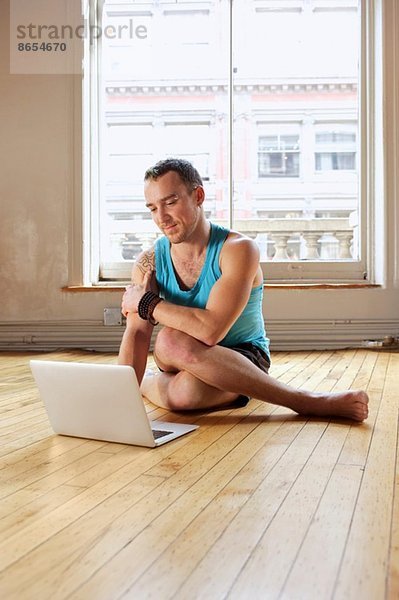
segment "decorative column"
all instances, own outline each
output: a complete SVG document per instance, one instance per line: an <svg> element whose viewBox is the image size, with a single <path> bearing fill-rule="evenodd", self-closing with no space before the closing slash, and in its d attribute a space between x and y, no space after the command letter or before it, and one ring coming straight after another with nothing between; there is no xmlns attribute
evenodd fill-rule
<svg viewBox="0 0 399 600"><path fill-rule="evenodd" d="M275 254L272 260L278 260L282 261L286 260L290 260L287 251L288 241L292 235L284 233L273 233L270 237L275 243Z"/></svg>
<svg viewBox="0 0 399 600"><path fill-rule="evenodd" d="M305 241L306 251L306 259L310 260L314 259L315 260L319 260L318 246L318 242L320 238L320 232L303 232L302 235Z"/></svg>
<svg viewBox="0 0 399 600"><path fill-rule="evenodd" d="M339 243L339 259L352 259L352 255L350 250L353 237L353 231L349 231L347 232L339 232L335 233L335 237L336 237Z"/></svg>
<svg viewBox="0 0 399 600"><path fill-rule="evenodd" d="M137 232L136 236L140 243L141 247L143 251L150 249L153 245L157 237L155 233L145 232Z"/></svg>

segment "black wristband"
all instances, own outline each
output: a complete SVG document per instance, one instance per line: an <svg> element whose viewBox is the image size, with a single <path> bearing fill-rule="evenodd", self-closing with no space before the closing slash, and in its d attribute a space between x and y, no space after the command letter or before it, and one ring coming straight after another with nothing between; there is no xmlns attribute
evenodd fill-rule
<svg viewBox="0 0 399 600"><path fill-rule="evenodd" d="M158 296L154 297L156 298L151 299L147 310L147 317L149 322L154 326L158 324L158 323L153 317L153 312L156 306L160 303L162 299Z"/></svg>
<svg viewBox="0 0 399 600"><path fill-rule="evenodd" d="M151 291L147 291L140 300L138 304L138 313L140 317L144 320L149 320L151 324L156 324L152 317L152 313L156 306L162 299L155 293Z"/></svg>

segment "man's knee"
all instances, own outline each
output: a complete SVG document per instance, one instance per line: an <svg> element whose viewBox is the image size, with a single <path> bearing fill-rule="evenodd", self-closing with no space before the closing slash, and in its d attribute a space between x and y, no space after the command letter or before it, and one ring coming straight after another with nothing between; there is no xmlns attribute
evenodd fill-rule
<svg viewBox="0 0 399 600"><path fill-rule="evenodd" d="M184 411L196 409L201 406L203 399L201 392L201 382L199 382L192 376L189 373L180 371L171 381L168 386L168 405L171 410L178 411Z"/></svg>
<svg viewBox="0 0 399 600"><path fill-rule="evenodd" d="M196 407L193 397L189 397L186 392L181 386L177 385L173 385L173 381L169 386L168 393L168 397L167 402L170 410L175 411L186 411L191 410Z"/></svg>
<svg viewBox="0 0 399 600"><path fill-rule="evenodd" d="M195 350L199 343L190 336L173 328L165 327L158 334L155 344L155 355L162 363L182 368L182 365L186 365L196 361L197 359L197 354Z"/></svg>
<svg viewBox="0 0 399 600"><path fill-rule="evenodd" d="M237 398L237 394L219 390L208 385L186 371L180 371L170 380L167 390L167 405L170 410L179 411L184 411L222 407L230 403Z"/></svg>

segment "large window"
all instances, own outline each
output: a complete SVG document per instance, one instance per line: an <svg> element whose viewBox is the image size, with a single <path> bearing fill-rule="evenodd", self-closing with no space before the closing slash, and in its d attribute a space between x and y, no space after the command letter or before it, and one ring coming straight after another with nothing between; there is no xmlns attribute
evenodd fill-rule
<svg viewBox="0 0 399 600"><path fill-rule="evenodd" d="M93 282L128 279L133 261L141 250L152 245L159 235L144 204L143 175L146 168L161 158L177 156L191 160L203 177L206 191L205 213L212 220L239 230L258 242L267 279L328 279L357 280L366 272L364 190L360 185L366 140L359 136L363 83L359 75L363 59L361 30L367 2L354 0L247 0L175 1L104 0L101 4L91 0L92 13L102 31L118 33L93 40L86 57L86 78L90 71L90 122L86 111L87 151L91 153L90 202Z"/></svg>

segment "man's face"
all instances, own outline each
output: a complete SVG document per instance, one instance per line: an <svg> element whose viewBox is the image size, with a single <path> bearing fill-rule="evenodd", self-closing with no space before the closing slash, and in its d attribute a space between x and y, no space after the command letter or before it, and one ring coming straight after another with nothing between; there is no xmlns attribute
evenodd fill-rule
<svg viewBox="0 0 399 600"><path fill-rule="evenodd" d="M146 206L150 209L152 218L161 231L169 238L170 242L175 244L187 241L195 230L200 218L202 214L202 205L204 198L204 191L200 185L193 190L187 189L187 187L176 172L171 171L155 180L146 180L144 190L146 201Z"/></svg>

